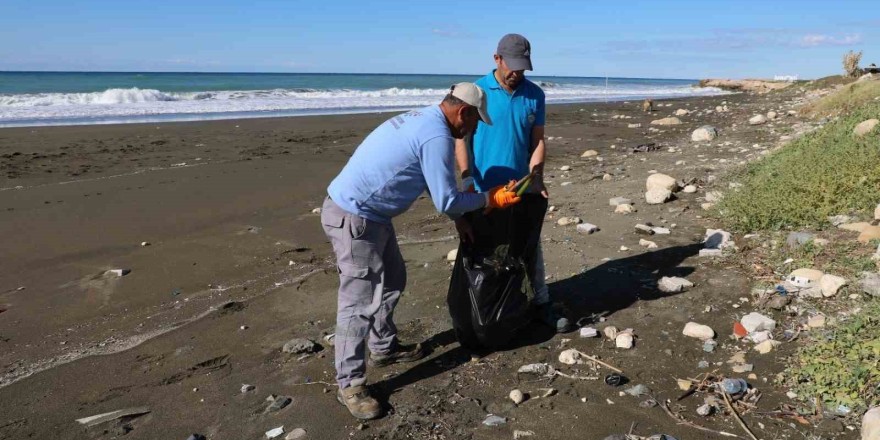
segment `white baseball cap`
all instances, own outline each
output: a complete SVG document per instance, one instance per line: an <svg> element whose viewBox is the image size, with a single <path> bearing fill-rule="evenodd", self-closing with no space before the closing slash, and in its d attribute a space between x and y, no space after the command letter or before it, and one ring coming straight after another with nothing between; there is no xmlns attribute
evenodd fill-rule
<svg viewBox="0 0 880 440"><path fill-rule="evenodd" d="M487 106L487 100L485 92L478 86L473 83L465 82L455 84L451 88L451 95L459 99L467 104L477 108L481 120L488 125L492 125L491 119L488 115Z"/></svg>

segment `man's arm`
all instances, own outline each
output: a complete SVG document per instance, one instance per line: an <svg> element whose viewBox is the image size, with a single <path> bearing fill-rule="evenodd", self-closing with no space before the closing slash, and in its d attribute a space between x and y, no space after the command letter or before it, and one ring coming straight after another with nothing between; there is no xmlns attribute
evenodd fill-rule
<svg viewBox="0 0 880 440"><path fill-rule="evenodd" d="M546 146L544 138L545 127L543 126L533 126L531 134L531 144L532 154L530 159L529 170L535 172L536 177L540 177L536 181L537 187L545 198L550 198L543 181L543 176L546 153Z"/></svg>
<svg viewBox="0 0 880 440"><path fill-rule="evenodd" d="M437 211L455 218L466 212L472 211L487 206L488 194L482 194L459 192L456 185L454 163L455 155L451 151L448 138L439 137L430 140L421 146L420 155L421 168L427 184L430 195Z"/></svg>
<svg viewBox="0 0 880 440"><path fill-rule="evenodd" d="M474 192L474 183L472 175L472 170L470 170L470 154L468 146L468 138L462 139L455 139L455 157L462 181L462 191L469 192Z"/></svg>

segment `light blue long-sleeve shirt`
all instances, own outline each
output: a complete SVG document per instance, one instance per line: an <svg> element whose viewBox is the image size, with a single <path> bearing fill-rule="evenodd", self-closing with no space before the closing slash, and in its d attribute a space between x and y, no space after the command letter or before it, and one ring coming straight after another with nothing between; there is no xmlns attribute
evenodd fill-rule
<svg viewBox="0 0 880 440"><path fill-rule="evenodd" d="M437 210L454 218L462 214L486 206L486 194L459 192L456 185L454 162L454 141L441 109L435 105L393 117L376 128L357 148L344 168L328 187L328 193L335 203L346 211L377 222L390 223L392 218L406 211L424 191L428 191Z"/></svg>

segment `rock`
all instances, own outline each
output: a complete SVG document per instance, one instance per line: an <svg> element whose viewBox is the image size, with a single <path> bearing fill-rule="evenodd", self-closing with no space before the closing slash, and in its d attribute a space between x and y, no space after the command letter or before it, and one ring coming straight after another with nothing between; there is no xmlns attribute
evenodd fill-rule
<svg viewBox="0 0 880 440"><path fill-rule="evenodd" d="M629 214L635 211L631 204L622 204L616 206L614 213L623 214Z"/></svg>
<svg viewBox="0 0 880 440"><path fill-rule="evenodd" d="M721 249L732 246L735 244L731 241L731 235L729 232L719 229L707 229L703 241L705 249Z"/></svg>
<svg viewBox="0 0 880 440"><path fill-rule="evenodd" d="M689 112L688 110L684 109L678 109L674 112L675 116L684 116L688 114Z"/></svg>
<svg viewBox="0 0 880 440"><path fill-rule="evenodd" d="M683 188L683 192L686 193L696 193L697 191L697 187L694 185L687 185Z"/></svg>
<svg viewBox="0 0 880 440"><path fill-rule="evenodd" d="M815 315L808 318L807 322L807 326L811 328L820 328L825 326L826 322L826 317L823 315Z"/></svg>
<svg viewBox="0 0 880 440"><path fill-rule="evenodd" d="M576 226L576 228L577 232L585 234L591 234L600 230L596 225L589 223L581 223Z"/></svg>
<svg viewBox="0 0 880 440"><path fill-rule="evenodd" d="M722 200L723 196L723 193L719 191L708 191L705 196L705 200L710 203L716 203Z"/></svg>
<svg viewBox="0 0 880 440"><path fill-rule="evenodd" d="M266 432L265 433L266 438L269 439L273 439L278 437L283 434L284 434L283 426L282 426L270 430Z"/></svg>
<svg viewBox="0 0 880 440"><path fill-rule="evenodd" d="M861 436L861 440L880 440L880 406L877 406L870 409L865 413L862 419Z"/></svg>
<svg viewBox="0 0 880 440"><path fill-rule="evenodd" d="M579 330L579 334L581 338L590 338L598 336L598 330L594 328L590 327L584 327Z"/></svg>
<svg viewBox="0 0 880 440"><path fill-rule="evenodd" d="M697 142L706 142L714 140L718 135L718 131L714 126L705 125L693 131L691 137L692 141Z"/></svg>
<svg viewBox="0 0 880 440"><path fill-rule="evenodd" d="M556 222L560 226L567 226L573 224L580 224L582 220L578 217L562 217Z"/></svg>
<svg viewBox="0 0 880 440"><path fill-rule="evenodd" d="M321 214L322 212L322 208L318 207L320 208L315 208L312 210L311 211L312 214Z"/></svg>
<svg viewBox="0 0 880 440"><path fill-rule="evenodd" d="M535 435L535 432L531 431L518 430L514 430L513 432L513 436L514 440L518 440L527 437L531 437Z"/></svg>
<svg viewBox="0 0 880 440"><path fill-rule="evenodd" d="M668 190L660 189L653 189L646 192L645 195L646 203L651 204L660 204L664 203L672 197L672 192Z"/></svg>
<svg viewBox="0 0 880 440"><path fill-rule="evenodd" d="M659 119L651 121L650 125L658 125L662 126L673 125L679 125L683 122L679 118L675 117L667 117L665 118Z"/></svg>
<svg viewBox="0 0 880 440"><path fill-rule="evenodd" d="M129 269L110 269L105 272L106 275L111 276L122 277L130 273L132 271Z"/></svg>
<svg viewBox="0 0 880 440"><path fill-rule="evenodd" d="M766 354L772 351L778 346L781 345L781 342L772 339L768 339L755 346L753 349L761 354Z"/></svg>
<svg viewBox="0 0 880 440"><path fill-rule="evenodd" d="M767 118L765 116L761 115L756 115L751 118L748 121L750 125L761 125L767 122Z"/></svg>
<svg viewBox="0 0 880 440"><path fill-rule="evenodd" d="M514 389L509 393L509 397L513 402L516 405L518 405L525 401L525 396L523 392L518 389Z"/></svg>
<svg viewBox="0 0 880 440"><path fill-rule="evenodd" d="M773 111L769 111L766 115L766 118L770 120L775 120L778 116L777 112Z"/></svg>
<svg viewBox="0 0 880 440"><path fill-rule="evenodd" d="M641 128L641 123L630 123L626 126L628 126L628 128Z"/></svg>
<svg viewBox="0 0 880 440"><path fill-rule="evenodd" d="M753 371L754 367L754 365L753 364L745 363L739 363L732 366L732 372L740 374L745 373Z"/></svg>
<svg viewBox="0 0 880 440"><path fill-rule="evenodd" d="M853 130L853 134L858 137L864 136L873 131L876 126L880 124L880 120L876 119L870 119L857 124Z"/></svg>
<svg viewBox="0 0 880 440"><path fill-rule="evenodd" d="M797 288L810 288L818 284L819 280L823 276L823 272L815 269L801 268L794 271L787 277L786 281Z"/></svg>
<svg viewBox="0 0 880 440"><path fill-rule="evenodd" d="M847 283L846 279L835 275L827 274L823 274L819 281L819 285L823 296L828 297L836 295L841 287L845 286Z"/></svg>
<svg viewBox="0 0 880 440"><path fill-rule="evenodd" d="M682 334L686 336L696 338L702 340L709 340L715 338L715 332L711 327L693 322L688 322L683 329Z"/></svg>
<svg viewBox="0 0 880 440"><path fill-rule="evenodd" d="M765 330L772 331L775 329L776 323L774 320L766 316L756 312L751 312L743 317L740 321L742 325L748 333Z"/></svg>
<svg viewBox="0 0 880 440"><path fill-rule="evenodd" d="M651 229L655 234L660 235L668 235L671 233L670 229L662 227L652 227Z"/></svg>
<svg viewBox="0 0 880 440"><path fill-rule="evenodd" d="M608 326L603 329L603 333L608 339L615 340L618 333L618 329L614 326Z"/></svg>
<svg viewBox="0 0 880 440"><path fill-rule="evenodd" d="M282 351L286 353L298 354L313 353L318 351L321 346L311 340L303 338L294 338L284 344Z"/></svg>
<svg viewBox="0 0 880 440"><path fill-rule="evenodd" d="M874 211L874 219L876 220L880 220L880 204L878 204Z"/></svg>
<svg viewBox="0 0 880 440"><path fill-rule="evenodd" d="M618 348L629 349L633 347L633 343L634 339L632 333L621 333L616 336L615 341L615 346Z"/></svg>
<svg viewBox="0 0 880 440"><path fill-rule="evenodd" d="M689 391L693 386L693 382L689 380L685 379L676 379L676 382L679 389L683 391Z"/></svg>
<svg viewBox="0 0 880 440"><path fill-rule="evenodd" d="M658 281L658 286L659 290L669 293L676 293L684 291L688 288L695 286L693 283L684 278L676 277L663 277Z"/></svg>
<svg viewBox="0 0 880 440"><path fill-rule="evenodd" d="M506 418L497 416L489 413L482 423L482 424L486 426L499 426L504 424L508 421Z"/></svg>
<svg viewBox="0 0 880 440"><path fill-rule="evenodd" d="M649 226L642 224L637 224L634 226L636 234L649 235L654 235L655 233L653 229Z"/></svg>
<svg viewBox="0 0 880 440"><path fill-rule="evenodd" d="M714 352L714 351L717 346L717 342L713 340L709 339L711 340L705 340L702 347L703 351L709 353Z"/></svg>
<svg viewBox="0 0 880 440"><path fill-rule="evenodd" d="M307 434L306 430L302 428L296 428L286 435L284 439L287 440L300 440L305 438Z"/></svg>
<svg viewBox="0 0 880 440"><path fill-rule="evenodd" d="M560 363L567 365L573 365L582 363L581 358L580 352L575 349L568 349L560 352L558 359Z"/></svg>
<svg viewBox="0 0 880 440"><path fill-rule="evenodd" d="M862 243L867 243L875 239L880 239L880 226L873 226L873 225L865 228L860 234L857 238L858 241Z"/></svg>
<svg viewBox="0 0 880 440"><path fill-rule="evenodd" d="M569 171L571 170L571 166L566 165L559 168L560 171Z"/></svg>
<svg viewBox="0 0 880 440"><path fill-rule="evenodd" d="M457 256L458 249L456 248L457 249L453 249L448 252L446 257L447 261L453 262L456 260Z"/></svg>
<svg viewBox="0 0 880 440"><path fill-rule="evenodd" d="M769 339L772 339L772 335L770 331L764 330L762 331L757 331L750 333L747 337L747 339L751 340L753 343L758 344L763 342Z"/></svg>
<svg viewBox="0 0 880 440"><path fill-rule="evenodd" d="M603 175L602 180L605 181L611 181L613 180L613 176L607 173Z"/></svg>
<svg viewBox="0 0 880 440"><path fill-rule="evenodd" d="M598 156L598 152L595 150L586 150L581 156L582 158L586 158Z"/></svg>
<svg viewBox="0 0 880 440"><path fill-rule="evenodd" d="M701 249L699 252L699 256L702 257L708 257L712 258L716 257L720 257L723 255L721 249Z"/></svg>
<svg viewBox="0 0 880 440"><path fill-rule="evenodd" d="M713 406L707 403L702 404L704 405L699 406L696 410L697 414L705 417L711 415L713 411Z"/></svg>
<svg viewBox="0 0 880 440"><path fill-rule="evenodd" d="M632 200L624 197L615 197L610 199L609 200L609 205L612 206L617 206L625 204L632 204Z"/></svg>
<svg viewBox="0 0 880 440"><path fill-rule="evenodd" d="M867 222L857 222L855 223L843 223L838 225L838 228L845 230L862 233L861 232L867 228L871 226L871 224Z"/></svg>
<svg viewBox="0 0 880 440"><path fill-rule="evenodd" d="M275 412L279 411L289 405L294 400L288 396L279 396L274 399L266 408L264 412L267 413Z"/></svg>
<svg viewBox="0 0 880 440"><path fill-rule="evenodd" d="M711 210L716 205L713 203L703 203L700 205L702 210Z"/></svg>
<svg viewBox="0 0 880 440"><path fill-rule="evenodd" d="M880 274L877 273L863 272L860 282L861 287L864 292L874 297L880 297Z"/></svg>
<svg viewBox="0 0 880 440"><path fill-rule="evenodd" d="M658 246L655 242L643 239L639 239L639 245L645 247L649 249L654 249L658 248Z"/></svg>
<svg viewBox="0 0 880 440"><path fill-rule="evenodd" d="M785 308L791 301L791 295L774 295L767 303L768 307L775 310L781 310Z"/></svg>
<svg viewBox="0 0 880 440"><path fill-rule="evenodd" d="M678 189L678 185L676 179L670 176L661 173L657 173L649 176L646 181L646 190L650 191L654 189L659 189L666 190L673 192Z"/></svg>
<svg viewBox="0 0 880 440"><path fill-rule="evenodd" d="M815 238L815 235L805 232L790 232L786 240L786 244L791 248L798 248L801 246L806 244Z"/></svg>
<svg viewBox="0 0 880 440"><path fill-rule="evenodd" d="M252 391L256 388L254 385L247 384L243 384L240 389L241 393L246 393Z"/></svg>

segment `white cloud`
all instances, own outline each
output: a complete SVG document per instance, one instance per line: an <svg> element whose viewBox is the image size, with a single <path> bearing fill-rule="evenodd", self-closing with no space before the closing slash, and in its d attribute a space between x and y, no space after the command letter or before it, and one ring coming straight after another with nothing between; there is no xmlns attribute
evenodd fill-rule
<svg viewBox="0 0 880 440"><path fill-rule="evenodd" d="M801 37L797 44L803 47L832 46L838 46L858 44L862 42L862 38L861 34L851 34L839 36L824 34L808 34Z"/></svg>

